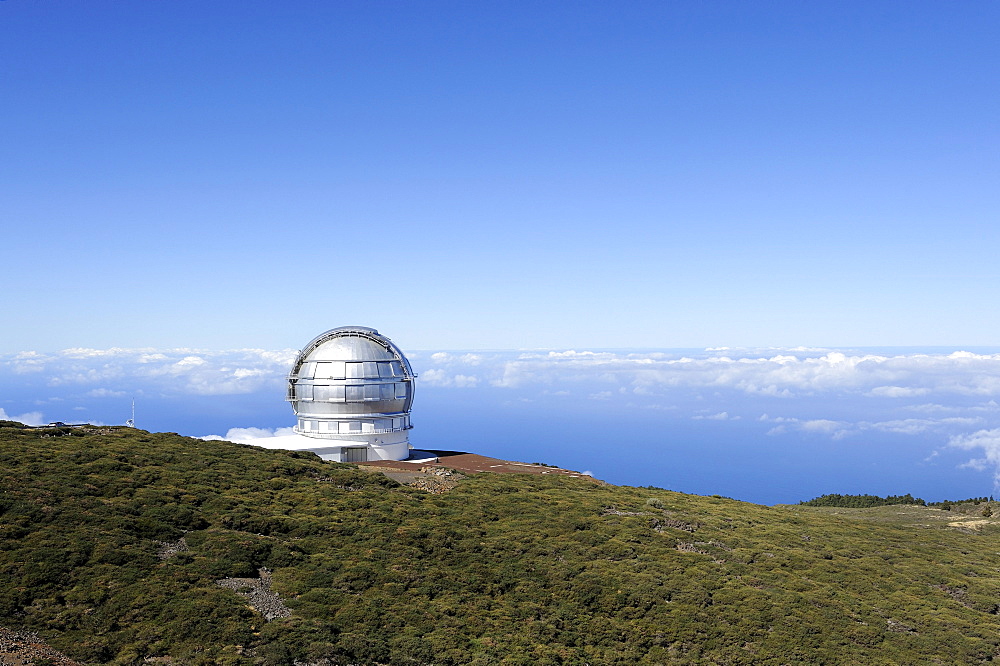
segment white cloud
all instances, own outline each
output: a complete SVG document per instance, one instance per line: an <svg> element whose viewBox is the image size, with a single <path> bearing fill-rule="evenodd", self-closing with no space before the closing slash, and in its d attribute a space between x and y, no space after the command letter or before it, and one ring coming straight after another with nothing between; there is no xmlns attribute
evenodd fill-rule
<svg viewBox="0 0 1000 666"><path fill-rule="evenodd" d="M281 350L246 349L241 352L248 357L257 359L262 362L271 365L277 365L289 369L297 357L300 352L288 349Z"/></svg>
<svg viewBox="0 0 1000 666"><path fill-rule="evenodd" d="M251 349L212 351L185 349L104 349L73 348L45 355L34 352L22 352L9 356L0 356L0 375L6 369L15 374L31 373L43 377L49 386L66 389L76 386L85 387L85 391L108 391L107 395L128 392L138 392L140 388L161 393L207 395L244 394L265 389L280 392L287 372L298 352L293 350L273 350ZM89 397L102 397L94 392Z"/></svg>
<svg viewBox="0 0 1000 666"><path fill-rule="evenodd" d="M922 396L928 404L941 404L940 396L967 396L1000 397L1000 355L968 353L885 355L799 348L782 350L743 350L731 348L684 356L663 352L619 352L580 350L533 352L438 352L413 355L431 366L419 369L420 385L465 388L488 386L566 390L582 384L581 395L626 389L635 395L660 396L677 389L735 391L751 396L786 398L835 394L906 400ZM159 384L159 389L206 395L249 392L270 385L279 388L298 351L253 349L218 351L187 349L103 349L73 348L50 354L27 351L0 358L0 368L16 374L43 374L52 386L97 385L113 390L129 390L137 382Z"/></svg>
<svg viewBox="0 0 1000 666"><path fill-rule="evenodd" d="M433 387L456 388L474 388L484 382L477 369L486 361L487 365L491 359L495 362L497 354L487 355L483 353L466 353L441 351L432 353L429 356L432 368L421 367L425 358L420 352L412 355L411 360L418 373L418 384Z"/></svg>
<svg viewBox="0 0 1000 666"><path fill-rule="evenodd" d="M418 386L452 390L475 390L492 387L511 389L511 400L524 401L542 396L575 395L636 409L668 411L699 421L734 421L751 408L781 415L759 417L760 427L773 435L843 438L865 433L941 436L941 440L1000 425L1000 355L966 352L885 354L805 348L785 349L752 349L724 348L704 352L563 350L500 352L437 351L412 354L419 373ZM27 382L46 383L68 398L119 398L129 395L243 395L262 391L283 398L285 378L298 350L245 349L215 351L200 349L104 349L75 348L51 353L27 351L0 356L0 380L5 373L11 385ZM41 414L31 413L24 415L40 422Z"/></svg>
<svg viewBox="0 0 1000 666"><path fill-rule="evenodd" d="M167 356L161 353L154 353L150 354L142 354L137 358L138 362L143 363L149 363L159 361L167 360Z"/></svg>
<svg viewBox="0 0 1000 666"><path fill-rule="evenodd" d="M123 351L122 349L117 348L103 349L105 350L86 348L71 348L62 350L61 355L65 358L83 359L88 358L113 356Z"/></svg>
<svg viewBox="0 0 1000 666"><path fill-rule="evenodd" d="M475 387L479 382L479 378L473 375L467 375L459 373L451 374L444 370L439 368L434 368L420 373L419 383L435 387L444 387L467 388Z"/></svg>
<svg viewBox="0 0 1000 666"><path fill-rule="evenodd" d="M985 457L973 459L967 462L963 466L981 471L986 469L993 468L995 484L1000 484L1000 428L985 430L980 430L970 434L954 436L949 439L949 446L967 450L981 450Z"/></svg>
<svg viewBox="0 0 1000 666"><path fill-rule="evenodd" d="M863 429L872 429L903 434L915 434L935 430L944 430L954 427L963 428L975 427L984 423L984 419L978 417L974 418L966 417L952 417L939 419L907 419L893 420L871 423L864 422L860 424Z"/></svg>
<svg viewBox="0 0 1000 666"><path fill-rule="evenodd" d="M200 439L210 441L230 441L240 443L247 443L256 440L268 439L287 436L295 434L293 428L289 427L273 429L250 427L240 427L236 428L230 428L225 435L210 435L198 437Z"/></svg>
<svg viewBox="0 0 1000 666"><path fill-rule="evenodd" d="M811 420L801 421L799 424L800 429L807 432L816 432L832 434L844 431L847 424L843 422L826 419L813 419Z"/></svg>
<svg viewBox="0 0 1000 666"><path fill-rule="evenodd" d="M792 432L799 432L811 435L823 435L828 436L835 440L839 440L854 434L862 429L856 424L828 419L810 419L780 418L766 419L780 424L768 430L766 434L772 436L780 435Z"/></svg>
<svg viewBox="0 0 1000 666"><path fill-rule="evenodd" d="M211 435L202 437L200 439L211 440L222 440L240 443L247 443L256 440L287 436L294 434L293 428L289 427L283 428L271 429L251 427L243 428L230 428L224 436Z"/></svg>
<svg viewBox="0 0 1000 666"><path fill-rule="evenodd" d="M970 469L981 472L989 469L989 460L985 458L979 459L972 459L958 466L959 469ZM997 475L995 475L995 486L997 483Z"/></svg>
<svg viewBox="0 0 1000 666"><path fill-rule="evenodd" d="M673 356L659 352L651 354L599 352L570 350L541 353L523 353L513 359L499 359L491 384L511 388L582 382L592 382L662 391L679 387L729 389L752 395L783 397L829 393L846 393L879 397L911 398L933 394L1000 396L1000 355L959 352L948 354L848 354L840 351L795 349L764 356L743 355Z"/></svg>
<svg viewBox="0 0 1000 666"><path fill-rule="evenodd" d="M8 364L15 374L20 374L39 373L44 371L47 357L34 351L24 351L13 355Z"/></svg>
<svg viewBox="0 0 1000 666"><path fill-rule="evenodd" d="M433 386L447 385L448 378L444 370L440 369L430 369L420 373L420 382Z"/></svg>
<svg viewBox="0 0 1000 666"><path fill-rule="evenodd" d="M953 406L949 406L935 403L921 403L923 404L911 405L904 405L902 408L908 411L922 413L938 413L953 412L963 408Z"/></svg>
<svg viewBox="0 0 1000 666"><path fill-rule="evenodd" d="M950 434L983 425L986 421L981 417L954 417L917 419L913 418L878 421L867 421L863 420L855 422L827 419L802 419L791 417L772 417L764 414L757 420L780 424L767 431L767 435L778 435L790 432L799 432L830 435L835 440L865 432L877 432L910 435L933 433Z"/></svg>
<svg viewBox="0 0 1000 666"><path fill-rule="evenodd" d="M15 421L29 425L43 425L47 422L43 420L43 414L40 412L30 412L18 415L10 415L2 408L0 408L0 420L6 420Z"/></svg>
<svg viewBox="0 0 1000 666"><path fill-rule="evenodd" d="M118 397L122 397L127 394L123 391L117 391L105 388L99 388L88 391L85 395L88 397L101 398Z"/></svg>
<svg viewBox="0 0 1000 666"><path fill-rule="evenodd" d="M741 416L730 416L728 412L724 411L709 415L702 414L693 416L692 419L697 420L715 420L719 421L734 420L740 420Z"/></svg>
<svg viewBox="0 0 1000 666"><path fill-rule="evenodd" d="M888 397L892 398L907 397L912 397L925 395L930 392L930 388L918 388L894 386L880 386L870 390L866 395L877 397Z"/></svg>

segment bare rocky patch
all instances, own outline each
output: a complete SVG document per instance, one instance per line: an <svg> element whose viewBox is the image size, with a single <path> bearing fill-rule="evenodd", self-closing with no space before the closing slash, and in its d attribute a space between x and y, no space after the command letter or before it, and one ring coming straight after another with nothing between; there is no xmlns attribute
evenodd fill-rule
<svg viewBox="0 0 1000 666"><path fill-rule="evenodd" d="M993 521L986 519L981 519L977 520L968 520L952 521L948 522L948 526L959 528L965 530L971 530L976 531L981 530L984 526L992 523Z"/></svg>
<svg viewBox="0 0 1000 666"><path fill-rule="evenodd" d="M269 622L275 619L291 616L291 611L284 603L280 596L270 590L271 584L271 572L263 567L259 572L259 578L228 578L217 580L216 584L224 588L232 590L241 596L247 598L251 606Z"/></svg>
<svg viewBox="0 0 1000 666"><path fill-rule="evenodd" d="M603 510L602 515L629 516L635 516L652 515L647 512L639 512L625 511L619 510L615 507L607 507Z"/></svg>
<svg viewBox="0 0 1000 666"><path fill-rule="evenodd" d="M658 532L663 532L666 528L682 530L693 534L701 525L698 523L694 523L676 519L667 518L662 520L658 519L654 519L653 524L653 529Z"/></svg>
<svg viewBox="0 0 1000 666"><path fill-rule="evenodd" d="M451 490L457 486L460 480L467 478L464 474L448 468L433 466L427 466L414 470L406 469L374 468L389 478L399 483L434 494L440 494Z"/></svg>
<svg viewBox="0 0 1000 666"><path fill-rule="evenodd" d="M37 663L48 663L54 666L83 666L78 662L70 659L60 652L49 646L42 638L31 632L21 632L0 628L0 663L4 666L31 666Z"/></svg>
<svg viewBox="0 0 1000 666"><path fill-rule="evenodd" d="M157 553L157 557L161 560L165 560L176 555L181 552L188 550L188 545L184 537L172 542L157 542L159 546Z"/></svg>

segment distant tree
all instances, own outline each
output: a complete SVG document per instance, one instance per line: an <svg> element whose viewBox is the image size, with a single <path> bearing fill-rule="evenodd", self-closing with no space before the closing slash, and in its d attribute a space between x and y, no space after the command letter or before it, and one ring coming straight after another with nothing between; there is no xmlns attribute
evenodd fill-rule
<svg viewBox="0 0 1000 666"><path fill-rule="evenodd" d="M857 508L867 508L879 506L907 504L925 506L926 502L919 498L914 498L910 493L901 496L891 495L883 498L875 495L852 495L828 494L806 501L800 502L799 505L814 506Z"/></svg>
<svg viewBox="0 0 1000 666"><path fill-rule="evenodd" d="M939 506L946 503L953 505L970 504L976 506L994 501L992 496L988 497L985 496L981 497L971 497L966 499L952 500L943 500L940 502L927 503L928 506Z"/></svg>

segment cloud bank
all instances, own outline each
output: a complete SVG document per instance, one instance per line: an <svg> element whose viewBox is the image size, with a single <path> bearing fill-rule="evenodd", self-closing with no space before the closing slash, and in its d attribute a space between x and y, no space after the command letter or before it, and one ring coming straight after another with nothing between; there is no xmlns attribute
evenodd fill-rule
<svg viewBox="0 0 1000 666"><path fill-rule="evenodd" d="M41 425L45 424L42 413L37 411L17 415L13 414L9 414L2 408L0 408L0 420L8 420L15 421L29 425Z"/></svg>
<svg viewBox="0 0 1000 666"><path fill-rule="evenodd" d="M268 386L280 386L298 350L274 350L248 349L217 351L186 349L98 349L72 348L57 352L45 353L26 351L0 357L0 377L7 375L10 381L42 381L46 386L71 389L75 387L85 388L92 397L110 397L138 391L201 395L223 395L252 393Z"/></svg>
<svg viewBox="0 0 1000 666"><path fill-rule="evenodd" d="M461 392L477 400L589 409L596 414L646 414L686 420L712 432L727 428L805 443L819 439L848 444L906 437L942 452L974 451L975 458L966 462L969 469L994 469L1000 472L1000 354L958 350L942 352L814 349L716 349L701 350L606 351L602 350L504 351L417 351L408 354L418 375L418 402L421 391ZM1 417L42 424L45 400L60 407L53 412L64 415L86 401L127 401L129 396L213 396L235 405L252 397L283 396L285 376L298 350L100 349L73 348L55 352L24 351L0 356L0 382L9 391L0 397ZM282 435L271 424L242 420L217 429L235 442ZM920 459L937 460L933 451L923 451ZM34 403L19 398L25 393L34 395Z"/></svg>
<svg viewBox="0 0 1000 666"><path fill-rule="evenodd" d="M796 348L765 353L727 349L681 354L668 351L634 352L585 351L509 352L415 352L410 357L424 387L463 389L490 387L514 389L539 388L567 391L584 388L588 396L623 390L638 395L658 395L679 388L737 391L749 395L785 397L851 394L889 401L922 398L925 402L940 395L1000 398L1000 354L979 354L971 352L878 354ZM120 394L136 382L165 391L202 395L242 394L257 391L267 385L281 385L298 350L245 349L217 351L189 349L94 349L74 348L50 353L27 351L0 356L0 377L43 379L48 386L81 386L94 393Z"/></svg>
<svg viewBox="0 0 1000 666"><path fill-rule="evenodd" d="M433 386L451 389L503 389L519 395L565 395L595 403L595 409L606 410L611 403L624 403L639 409L683 414L711 429L717 423L746 420L746 429L758 423L766 435L808 442L819 438L847 444L881 442L887 437L912 438L926 446L979 451L980 457L966 463L970 469L994 469L1000 481L1000 354L965 351L932 352L903 350L894 353L806 348L756 350L721 348L698 352L570 350L510 353L479 353L469 358L457 353L437 353L419 359ZM921 458L934 461L936 449Z"/></svg>
<svg viewBox="0 0 1000 666"><path fill-rule="evenodd" d="M630 353L570 351L522 354L516 359L503 361L486 380L496 386L519 387L535 384L590 382L596 381L637 390L655 390L674 387L718 388L774 396L811 395L833 392L865 393L871 397L890 398L925 396L935 393L986 396L1000 396L1000 354L978 354L962 351L945 354L850 354L839 351L814 352L790 350L770 355L731 355L709 350L700 356L686 355L677 357L666 352ZM453 369L460 364L451 358L446 367Z"/></svg>
<svg viewBox="0 0 1000 666"><path fill-rule="evenodd" d="M979 430L974 433L950 437L949 445L956 448L981 452L982 457L970 460L964 465L970 468L982 471L988 469L993 471L995 486L1000 487L1000 428Z"/></svg>
<svg viewBox="0 0 1000 666"><path fill-rule="evenodd" d="M246 427L242 428L230 428L224 436L212 435L204 436L199 439L208 440L221 440L242 443L251 443L257 440L265 440L274 438L291 436L295 434L292 427L271 429L252 427Z"/></svg>

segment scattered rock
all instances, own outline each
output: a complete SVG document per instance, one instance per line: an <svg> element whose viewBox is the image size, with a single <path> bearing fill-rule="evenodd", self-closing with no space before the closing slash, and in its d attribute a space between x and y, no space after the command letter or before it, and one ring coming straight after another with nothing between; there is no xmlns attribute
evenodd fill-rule
<svg viewBox="0 0 1000 666"><path fill-rule="evenodd" d="M603 510L602 515L630 516L634 516L651 515L646 512L634 512L622 511L618 510L614 507L608 507Z"/></svg>
<svg viewBox="0 0 1000 666"><path fill-rule="evenodd" d="M455 476L458 478L466 478L462 475L453 470L442 467L433 466L431 467L423 467L419 470L424 473L425 473L443 477L450 477Z"/></svg>
<svg viewBox="0 0 1000 666"><path fill-rule="evenodd" d="M157 552L157 555L160 560L165 560L181 552L188 550L188 545L184 537L181 538L173 542L157 542L160 547Z"/></svg>
<svg viewBox="0 0 1000 666"><path fill-rule="evenodd" d="M972 601L969 597L966 589L959 587L954 587L943 584L931 586L944 592L961 604L969 608L975 607Z"/></svg>
<svg viewBox="0 0 1000 666"><path fill-rule="evenodd" d="M913 634L918 632L914 628L904 624L896 620L889 618L891 619L887 619L887 630L896 633L909 633Z"/></svg>
<svg viewBox="0 0 1000 666"><path fill-rule="evenodd" d="M223 588L230 589L249 600L250 605L268 621L290 616L292 611L286 606L280 596L270 590L271 582L271 572L265 568L260 568L259 573L259 578L229 578L217 580L216 584Z"/></svg>
<svg viewBox="0 0 1000 666"><path fill-rule="evenodd" d="M418 469L406 470L401 469L379 468L385 476L402 484L434 494L440 494L448 491L456 487L459 481L468 477L459 472L447 468L426 466Z"/></svg>
<svg viewBox="0 0 1000 666"><path fill-rule="evenodd" d="M696 523L691 523L675 519L666 519L662 520L658 519L654 519L653 527L657 532L661 532L666 528L678 529L692 533L696 531L700 524Z"/></svg>
<svg viewBox="0 0 1000 666"><path fill-rule="evenodd" d="M434 494L440 494L449 491L457 486L457 481L439 478L435 476L429 476L421 478L416 478L406 485Z"/></svg>
<svg viewBox="0 0 1000 666"><path fill-rule="evenodd" d="M44 640L33 633L27 632L19 632L0 628L0 663L4 666L31 666L43 660L47 660L54 666L84 666L78 662L72 660L48 645Z"/></svg>
<svg viewBox="0 0 1000 666"><path fill-rule="evenodd" d="M709 551L702 549L705 547L715 548L729 552L733 551L731 547L723 543L712 540L710 541L688 542L679 542L676 547L678 551L687 552L692 552L702 554L709 554Z"/></svg>

